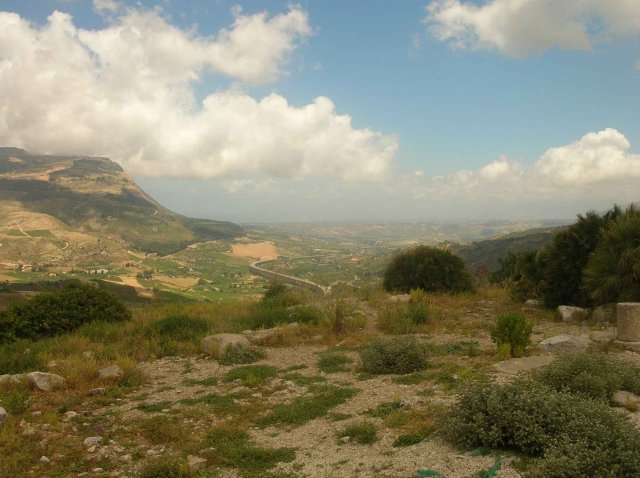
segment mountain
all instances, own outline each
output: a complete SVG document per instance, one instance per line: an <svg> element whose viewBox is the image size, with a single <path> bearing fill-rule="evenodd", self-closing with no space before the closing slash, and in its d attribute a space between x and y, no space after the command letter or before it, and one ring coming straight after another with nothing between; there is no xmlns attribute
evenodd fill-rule
<svg viewBox="0 0 640 478"><path fill-rule="evenodd" d="M160 205L137 186L118 164L106 158L66 156L35 155L18 148L0 148L0 260L9 261L33 262L36 258L48 260L63 260L74 254L93 261L101 255L117 258L125 257L128 249L163 255L174 252L196 242L236 237L245 233L241 227L229 222L190 218L172 212Z"/></svg>
<svg viewBox="0 0 640 478"><path fill-rule="evenodd" d="M491 272L499 268L499 259L505 256L509 253L518 253L528 251L536 251L545 245L551 242L555 234L566 226L555 227L537 228L493 237L489 239L468 244L453 244L449 246L449 250L461 256L471 271L484 264Z"/></svg>

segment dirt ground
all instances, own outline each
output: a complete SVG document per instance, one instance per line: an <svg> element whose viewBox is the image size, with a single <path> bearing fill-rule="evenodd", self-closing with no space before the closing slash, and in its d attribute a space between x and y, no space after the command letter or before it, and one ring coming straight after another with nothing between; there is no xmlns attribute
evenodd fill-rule
<svg viewBox="0 0 640 478"><path fill-rule="evenodd" d="M232 245L232 250L231 255L235 257L249 257L263 259L275 258L278 254L276 247L272 244L267 242L262 242L260 243L253 243L245 244L241 243Z"/></svg>

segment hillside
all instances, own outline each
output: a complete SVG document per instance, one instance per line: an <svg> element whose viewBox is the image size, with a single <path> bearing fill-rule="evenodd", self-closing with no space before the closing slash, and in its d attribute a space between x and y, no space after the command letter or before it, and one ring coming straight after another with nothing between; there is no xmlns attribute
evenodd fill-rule
<svg viewBox="0 0 640 478"><path fill-rule="evenodd" d="M233 223L186 217L169 211L143 192L118 164L106 158L93 158L78 156L52 156L34 155L18 148L0 148L0 250L0 258L6 262L18 261L32 262L35 257L55 262L71 255L69 249L73 250L76 257L81 256L90 261L105 255L112 260L126 257L127 248L164 255L181 249L192 243L234 237L243 234L243 229Z"/></svg>
<svg viewBox="0 0 640 478"><path fill-rule="evenodd" d="M556 227L539 228L497 236L489 239L468 244L455 244L450 247L451 250L462 257L470 270L475 270L476 267L484 265L491 271L499 269L499 259L505 256L509 253L518 253L528 251L535 251L539 249L550 242L555 234L564 226Z"/></svg>

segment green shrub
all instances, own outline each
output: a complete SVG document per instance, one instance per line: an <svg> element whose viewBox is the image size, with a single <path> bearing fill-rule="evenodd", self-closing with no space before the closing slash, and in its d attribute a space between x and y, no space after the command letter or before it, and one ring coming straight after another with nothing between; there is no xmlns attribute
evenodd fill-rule
<svg viewBox="0 0 640 478"><path fill-rule="evenodd" d="M543 295L543 268L537 253L528 251L520 253L513 256L513 264L507 263L510 270L510 276L507 282L507 286L512 299L519 302L523 302L529 299L540 299Z"/></svg>
<svg viewBox="0 0 640 478"><path fill-rule="evenodd" d="M192 478L193 476L186 463L175 458L160 458L146 464L140 472L139 477L142 478Z"/></svg>
<svg viewBox="0 0 640 478"><path fill-rule="evenodd" d="M362 421L362 422L349 425L344 428L337 433L337 438L350 437L355 442L359 444L371 444L378 440L376 427L370 422L366 421Z"/></svg>
<svg viewBox="0 0 640 478"><path fill-rule="evenodd" d="M375 338L363 347L360 352L362 367L365 372L373 374L406 374L425 369L427 364L427 360L426 347L414 339L409 337L394 337L390 338Z"/></svg>
<svg viewBox="0 0 640 478"><path fill-rule="evenodd" d="M523 355L526 347L530 344L530 337L533 326L526 321L525 317L518 313L508 313L499 316L495 324L491 329L491 337L499 351L504 351L505 358L514 357L519 357Z"/></svg>
<svg viewBox="0 0 640 478"><path fill-rule="evenodd" d="M329 373L334 373L348 371L347 364L348 364L354 361L351 358L343 354L332 354L328 354L321 357L318 362L318 367L322 372Z"/></svg>
<svg viewBox="0 0 640 478"><path fill-rule="evenodd" d="M458 292L469 291L473 289L473 281L461 258L448 251L436 248L424 246L420 246L415 248L396 254L387 267L384 274L383 287L388 291L397 291L408 292L412 289L421 289L428 292Z"/></svg>
<svg viewBox="0 0 640 478"><path fill-rule="evenodd" d="M640 394L640 369L605 355L591 352L564 355L534 374L536 380L556 390L576 394L588 398L610 402L615 391L622 390Z"/></svg>
<svg viewBox="0 0 640 478"><path fill-rule="evenodd" d="M281 462L292 462L295 458L295 449L281 448L275 449L257 446L251 442L248 433L237 428L219 427L210 432L205 440L205 444L211 448L210 454L223 466L239 469L242 476L268 476L265 472Z"/></svg>
<svg viewBox="0 0 640 478"><path fill-rule="evenodd" d="M209 332L209 324L207 320L199 317L193 317L182 314L168 316L152 322L147 326L147 336L155 336L162 340L167 341L185 342L199 340Z"/></svg>
<svg viewBox="0 0 640 478"><path fill-rule="evenodd" d="M0 314L0 327L3 331L0 336L0 340L7 341L18 339L28 339L33 340L43 337L59 335L75 330L83 324L94 321L117 322L131 319L131 314L118 300L113 294L93 286L76 283L72 283L55 292L44 292L29 300L12 304Z"/></svg>
<svg viewBox="0 0 640 478"><path fill-rule="evenodd" d="M583 284L583 290L595 304L601 304L617 302L633 302L640 301L640 211L632 206L622 213L601 230L598 242L594 252L590 255L584 271Z"/></svg>
<svg viewBox="0 0 640 478"><path fill-rule="evenodd" d="M626 420L611 411L605 404L558 391L534 381L522 379L508 385L499 385L486 382L475 382L464 390L445 418L441 429L444 436L457 446L469 450L481 447L497 449L514 449L527 455L541 458L525 476L540 478L596 476L619 477L640 476L640 433Z"/></svg>
<svg viewBox="0 0 640 478"><path fill-rule="evenodd" d="M223 378L223 382L231 382L235 380L240 380L244 386L255 386L260 385L277 375L277 367L266 365L248 365L246 366L236 367L225 374Z"/></svg>

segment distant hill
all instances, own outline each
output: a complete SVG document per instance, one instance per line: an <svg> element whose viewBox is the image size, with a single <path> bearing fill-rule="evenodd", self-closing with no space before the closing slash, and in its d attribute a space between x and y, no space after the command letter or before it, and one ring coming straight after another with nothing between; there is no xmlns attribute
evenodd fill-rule
<svg viewBox="0 0 640 478"><path fill-rule="evenodd" d="M528 251L536 251L545 245L551 242L554 235L566 226L557 227L537 228L498 236L485 240L468 244L454 244L449 247L450 250L461 256L469 268L472 272L478 266L484 265L491 271L499 269L499 259L505 256L509 253L518 253Z"/></svg>
<svg viewBox="0 0 640 478"><path fill-rule="evenodd" d="M120 255L128 249L163 255L174 252L196 242L236 237L245 233L241 227L229 222L190 218L169 211L143 192L118 164L106 158L71 156L34 155L18 148L0 148L0 260L21 259L32 262L34 254L62 258L70 246L78 254L84 250L89 255ZM15 247L16 238L31 238L29 248Z"/></svg>

